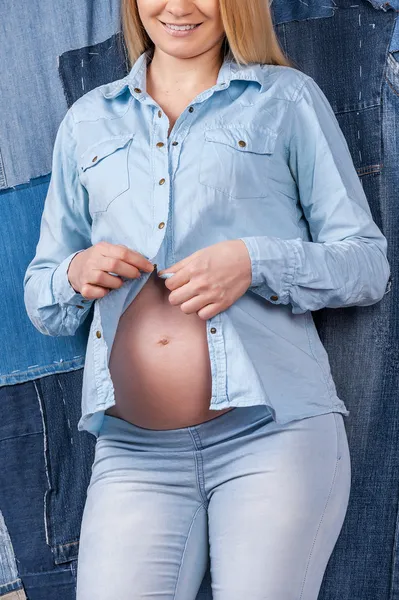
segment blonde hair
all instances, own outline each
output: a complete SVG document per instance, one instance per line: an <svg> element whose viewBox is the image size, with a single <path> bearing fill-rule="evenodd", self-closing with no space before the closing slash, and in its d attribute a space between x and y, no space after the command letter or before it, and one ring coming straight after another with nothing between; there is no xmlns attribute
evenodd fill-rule
<svg viewBox="0 0 399 600"><path fill-rule="evenodd" d="M269 3L270 0L219 0L222 20L225 32L225 38L223 49L225 56L230 52L238 64L256 63L289 66L295 66L283 52L274 29ZM122 31L129 61L131 66L143 52L153 50L154 46L141 21L138 10L136 0L121 0L121 9Z"/></svg>

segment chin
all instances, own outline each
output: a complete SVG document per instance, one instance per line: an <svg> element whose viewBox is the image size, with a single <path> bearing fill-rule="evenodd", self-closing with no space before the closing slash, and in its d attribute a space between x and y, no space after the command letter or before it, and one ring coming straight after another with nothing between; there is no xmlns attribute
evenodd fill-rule
<svg viewBox="0 0 399 600"><path fill-rule="evenodd" d="M189 59L197 57L205 53L211 49L197 42L195 45L183 44L161 44L157 44L157 47L164 53L172 57L180 59Z"/></svg>

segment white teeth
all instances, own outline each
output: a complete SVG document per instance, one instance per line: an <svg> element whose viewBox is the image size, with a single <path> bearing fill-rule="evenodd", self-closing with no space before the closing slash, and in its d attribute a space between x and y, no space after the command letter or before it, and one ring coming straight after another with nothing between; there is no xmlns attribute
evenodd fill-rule
<svg viewBox="0 0 399 600"><path fill-rule="evenodd" d="M168 24L166 24L167 27L173 30L180 31L191 30L198 26L196 25L188 25L180 26Z"/></svg>

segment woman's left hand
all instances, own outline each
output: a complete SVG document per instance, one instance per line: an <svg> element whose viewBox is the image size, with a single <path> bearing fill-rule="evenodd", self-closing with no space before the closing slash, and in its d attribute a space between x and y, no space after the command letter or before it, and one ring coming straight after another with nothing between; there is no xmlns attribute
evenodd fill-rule
<svg viewBox="0 0 399 600"><path fill-rule="evenodd" d="M159 274L174 273L172 277L165 280L165 286L170 290L169 301L172 305L180 305L181 310L186 314L197 313L201 319L206 320L225 310L246 292L251 283L252 277L252 270L250 257L245 243L239 239L220 242L197 251L166 269L159 271Z"/></svg>

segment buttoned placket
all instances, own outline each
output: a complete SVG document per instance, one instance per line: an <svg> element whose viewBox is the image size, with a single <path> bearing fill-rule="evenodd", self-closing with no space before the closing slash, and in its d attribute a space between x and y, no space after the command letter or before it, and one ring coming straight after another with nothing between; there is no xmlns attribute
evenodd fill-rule
<svg viewBox="0 0 399 600"><path fill-rule="evenodd" d="M155 138L159 141L155 143L156 156L162 155L165 160L155 160L153 164L160 168L154 168L155 178L158 182L158 189L155 182L155 189L159 192L154 194L154 202L158 199L164 213L157 213L157 205L155 205L154 214L167 214L173 221L174 215L173 186L174 177L178 167L180 154L184 144L184 140L208 99L213 95L215 91L225 89L227 83L223 82L196 97L190 105L183 112L176 121L168 138L169 119L158 106L155 123ZM219 314L207 320L207 337L210 359L212 382L212 389L211 406L215 407L228 401L227 394L227 369L222 316ZM168 173L168 186L166 190L166 181L160 183L165 176L158 179L164 172ZM175 263L174 248L171 246L171 254ZM167 221L162 229L166 232ZM162 198L159 191L165 192ZM172 222L169 226L172 230Z"/></svg>
<svg viewBox="0 0 399 600"><path fill-rule="evenodd" d="M204 104L215 92L227 88L227 83L221 82L195 98L191 105L184 110L175 123L168 138L169 120L160 107L140 88L136 86L131 91L137 100L147 104L152 104L154 113L151 151L152 155L153 175L153 195L154 235L158 236L157 253L164 239L167 229L169 214L173 220L173 180L178 164L184 140L189 131L194 120ZM225 346L221 313L207 320L207 337L210 359L212 382L212 389L211 406L215 408L222 404L226 406L227 400L227 370ZM100 344L105 358L106 354L105 341L99 325L94 332L94 362L98 369L101 362L99 358ZM96 322L100 323L99 314ZM171 255L174 256L174 248Z"/></svg>

